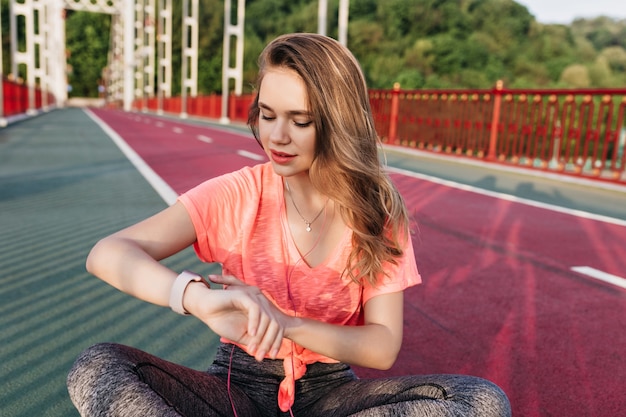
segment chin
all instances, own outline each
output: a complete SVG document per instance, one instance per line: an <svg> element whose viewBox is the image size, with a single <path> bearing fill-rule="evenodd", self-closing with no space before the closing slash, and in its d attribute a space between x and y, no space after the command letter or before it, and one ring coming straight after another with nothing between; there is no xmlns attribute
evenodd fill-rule
<svg viewBox="0 0 626 417"><path fill-rule="evenodd" d="M282 177L291 177L299 175L308 175L308 169L304 169L272 163L273 171L278 175Z"/></svg>

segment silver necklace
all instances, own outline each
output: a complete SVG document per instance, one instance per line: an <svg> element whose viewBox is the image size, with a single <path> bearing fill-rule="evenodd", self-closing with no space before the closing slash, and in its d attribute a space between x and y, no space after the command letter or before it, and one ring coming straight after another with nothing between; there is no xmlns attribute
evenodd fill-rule
<svg viewBox="0 0 626 417"><path fill-rule="evenodd" d="M285 180L286 188L287 188L290 199L296 211L306 225L306 230L307 232L311 232L311 226L319 217L325 209L328 202L328 198L326 201L323 207L322 208L313 219L314 220L309 221L303 216L295 203L288 183L286 179Z"/></svg>

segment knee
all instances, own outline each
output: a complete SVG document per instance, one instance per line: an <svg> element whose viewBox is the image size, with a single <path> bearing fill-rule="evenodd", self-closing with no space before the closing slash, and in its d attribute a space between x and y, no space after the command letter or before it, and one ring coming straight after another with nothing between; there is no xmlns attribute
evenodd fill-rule
<svg viewBox="0 0 626 417"><path fill-rule="evenodd" d="M498 386L490 381L478 378L477 379L474 395L477 407L480 411L479 415L483 416L504 417L511 417L511 409L509 399L503 390Z"/></svg>
<svg viewBox="0 0 626 417"><path fill-rule="evenodd" d="M113 343L101 343L92 346L83 351L76 359L69 371L67 378L67 386L70 397L75 404L82 402L83 398L88 397L102 384L102 380L107 378L124 360L120 357L121 346Z"/></svg>
<svg viewBox="0 0 626 417"><path fill-rule="evenodd" d="M114 360L117 345L112 343L99 343L88 348L81 352L70 369L68 376L68 384L73 382L82 377L107 368L107 364L113 360Z"/></svg>

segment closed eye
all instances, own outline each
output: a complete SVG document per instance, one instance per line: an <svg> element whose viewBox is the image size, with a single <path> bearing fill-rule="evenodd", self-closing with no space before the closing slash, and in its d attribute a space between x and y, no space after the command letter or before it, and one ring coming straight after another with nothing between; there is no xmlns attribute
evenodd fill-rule
<svg viewBox="0 0 626 417"><path fill-rule="evenodd" d="M302 123L294 121L294 123L297 127L304 128L309 127L313 122L314 121L310 121Z"/></svg>

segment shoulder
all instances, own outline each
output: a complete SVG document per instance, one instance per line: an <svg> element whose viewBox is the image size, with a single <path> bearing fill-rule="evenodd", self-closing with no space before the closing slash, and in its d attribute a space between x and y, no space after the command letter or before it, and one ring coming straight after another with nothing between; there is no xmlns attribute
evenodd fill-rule
<svg viewBox="0 0 626 417"><path fill-rule="evenodd" d="M266 162L268 163L259 164L252 166L248 166L234 172L233 176L239 177L240 179L245 180L258 185L262 185L268 183L272 183L276 180L277 176L274 172L270 162Z"/></svg>
<svg viewBox="0 0 626 417"><path fill-rule="evenodd" d="M242 183L251 185L261 186L266 183L270 183L276 180L276 175L273 170L270 163L259 164L252 166L247 166L228 174L226 174L217 178L227 182Z"/></svg>
<svg viewBox="0 0 626 417"><path fill-rule="evenodd" d="M252 166L247 166L235 171L212 178L187 191L183 196L194 198L236 197L237 195L248 196L258 194L269 184L277 179L269 162Z"/></svg>

